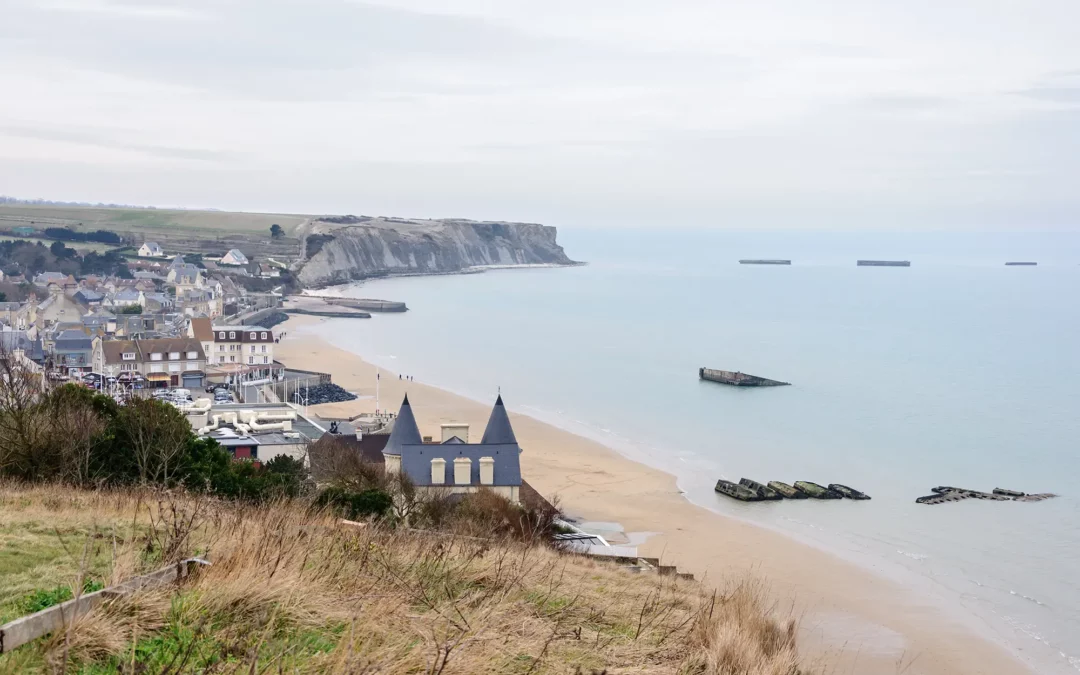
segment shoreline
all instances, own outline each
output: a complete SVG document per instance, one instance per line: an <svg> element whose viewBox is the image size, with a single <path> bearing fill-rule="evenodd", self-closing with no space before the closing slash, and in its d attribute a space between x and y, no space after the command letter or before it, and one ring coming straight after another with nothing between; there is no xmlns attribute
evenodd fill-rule
<svg viewBox="0 0 1080 675"><path fill-rule="evenodd" d="M767 582L780 608L791 608L800 619L800 650L807 665L826 665L831 672L872 673L970 673L1033 673L1004 646L976 634L974 629L896 581L780 532L712 511L687 499L673 475L628 458L600 442L525 415L510 412L522 449L523 476L546 497L557 497L566 511L591 521L618 522L628 534L637 535L640 554L660 558L714 586L750 574ZM328 404L315 409L326 414L346 414L374 408L374 366L351 352L333 346L309 330L322 322L312 317L292 317L282 327L291 335L277 347L278 359L295 367L333 372L335 383L366 397L348 404ZM389 377L381 380L381 406L394 410L407 388L423 433L435 436L439 423L453 421L470 423L470 433L481 433L491 406L422 383L401 381Z"/></svg>

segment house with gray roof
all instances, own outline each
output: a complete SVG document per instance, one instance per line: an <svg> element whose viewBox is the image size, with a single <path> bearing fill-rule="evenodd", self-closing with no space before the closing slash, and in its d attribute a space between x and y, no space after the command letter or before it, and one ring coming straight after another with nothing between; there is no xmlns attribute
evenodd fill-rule
<svg viewBox="0 0 1080 675"><path fill-rule="evenodd" d="M52 361L57 368L70 373L74 370L81 371L89 371L94 370L100 373L100 365L95 357L100 348L100 339L91 337L81 330L63 330L56 334L51 342L52 348Z"/></svg>
<svg viewBox="0 0 1080 675"><path fill-rule="evenodd" d="M514 503L518 503L521 484L520 455L521 451L500 394L495 404L480 443L467 443L467 428L463 425L444 425L442 443L425 442L421 435L406 394L383 452L387 472L403 472L420 489L460 494L489 489L505 497Z"/></svg>

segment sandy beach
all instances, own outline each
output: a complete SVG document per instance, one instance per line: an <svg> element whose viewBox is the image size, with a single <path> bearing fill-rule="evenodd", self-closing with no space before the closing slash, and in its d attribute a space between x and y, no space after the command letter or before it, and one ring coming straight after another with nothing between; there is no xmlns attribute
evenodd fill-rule
<svg viewBox="0 0 1080 675"><path fill-rule="evenodd" d="M628 532L656 533L638 548L641 554L656 557L716 586L751 574L768 583L780 608L791 607L800 618L800 645L808 663L831 673L873 674L920 673L935 675L1032 673L1005 648L985 639L965 618L899 584L831 554L754 525L720 515L691 504L679 491L673 476L624 458L601 444L522 415L510 413L522 450L523 476L546 497L558 499L562 508L570 515L594 521L617 522ZM274 330L288 334L276 348L276 359L292 367L333 373L334 382L363 397L355 402L314 407L322 415L351 415L375 409L375 368L355 354L335 347L318 338L312 329L325 319L294 317ZM424 384L399 380L396 373L382 372L380 395L382 407L395 410L407 390L423 434L438 437L440 422L467 422L472 434L481 434L491 407ZM506 403L513 410L512 397Z"/></svg>

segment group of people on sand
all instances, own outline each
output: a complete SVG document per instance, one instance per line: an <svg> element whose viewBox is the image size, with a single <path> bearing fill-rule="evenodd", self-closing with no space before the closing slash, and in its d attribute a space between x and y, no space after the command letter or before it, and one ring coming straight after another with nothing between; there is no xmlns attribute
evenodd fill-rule
<svg viewBox="0 0 1080 675"><path fill-rule="evenodd" d="M413 377L408 375L404 376L399 374L399 380L412 381L413 381Z"/></svg>

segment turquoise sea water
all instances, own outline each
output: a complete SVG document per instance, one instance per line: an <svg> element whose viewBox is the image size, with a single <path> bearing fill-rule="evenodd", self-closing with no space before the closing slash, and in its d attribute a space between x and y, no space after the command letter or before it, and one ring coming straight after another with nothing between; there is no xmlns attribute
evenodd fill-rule
<svg viewBox="0 0 1080 675"><path fill-rule="evenodd" d="M370 321L331 320L315 329L324 337L385 367L488 403L500 385L509 407L605 442L625 454L675 474L693 502L839 552L942 602L1047 674L1080 672L1080 301L1080 234L920 234L596 232L570 230L559 234L570 256L591 263L577 268L492 271L481 274L376 281L345 291L350 295L405 300L411 311L404 315L378 315ZM848 483L873 495L871 503L796 502L740 504L712 492L716 478ZM1057 493L1062 497L1039 503L965 502L935 506L916 505L913 500L938 484ZM700 366L748 372L791 382L791 388L739 389L697 381ZM912 268L856 268L855 258L910 259ZM792 267L739 266L738 258L793 258ZM1005 260L1038 260L1039 267L1004 267Z"/></svg>

